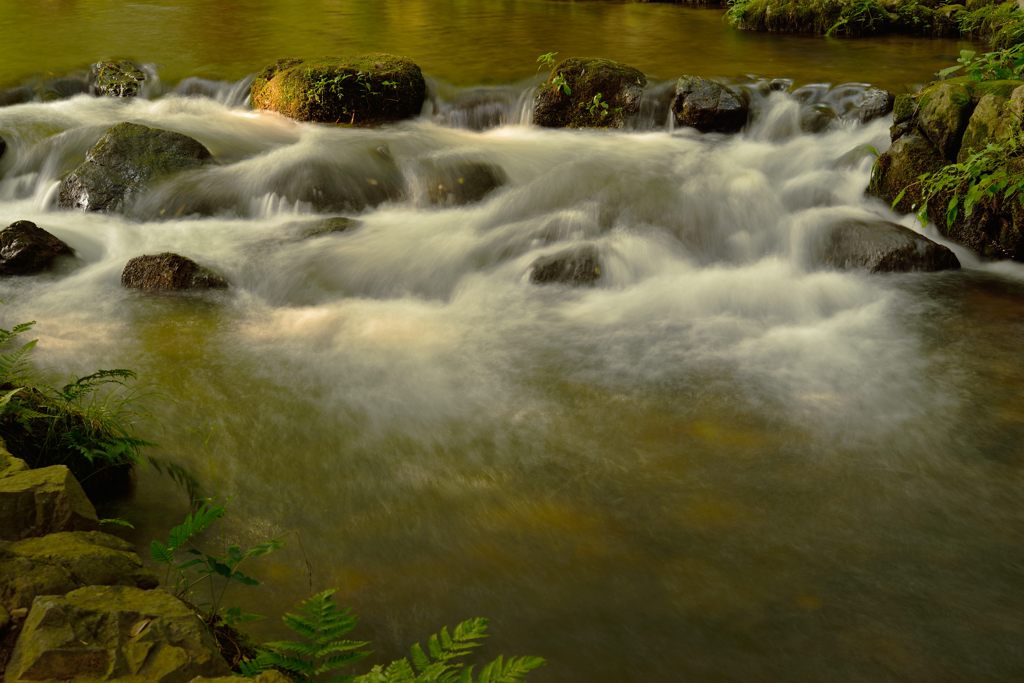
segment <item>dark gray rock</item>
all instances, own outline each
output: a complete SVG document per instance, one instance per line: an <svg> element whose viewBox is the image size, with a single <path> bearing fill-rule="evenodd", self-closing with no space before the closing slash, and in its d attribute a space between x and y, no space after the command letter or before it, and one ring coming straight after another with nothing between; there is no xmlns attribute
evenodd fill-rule
<svg viewBox="0 0 1024 683"><path fill-rule="evenodd" d="M856 106L857 118L862 124L889 114L893 109L895 99L895 95L885 90L877 88L868 88L863 94Z"/></svg>
<svg viewBox="0 0 1024 683"><path fill-rule="evenodd" d="M533 121L536 125L555 128L622 128L628 116L638 113L647 79L642 72L632 67L611 60L595 58L569 58L556 65L545 83L540 86L534 101Z"/></svg>
<svg viewBox="0 0 1024 683"><path fill-rule="evenodd" d="M811 106L801 108L800 113L800 127L803 132L814 134L826 130L837 117L835 112L829 106L822 104L816 104Z"/></svg>
<svg viewBox="0 0 1024 683"><path fill-rule="evenodd" d="M0 275L26 275L38 273L49 269L59 256L71 256L75 253L66 243L29 221L19 220L0 231Z"/></svg>
<svg viewBox="0 0 1024 683"><path fill-rule="evenodd" d="M743 94L737 93L720 83L696 76L683 76L678 80L672 109L677 125L692 127L704 132L718 132L731 133L740 131L747 122L749 107Z"/></svg>
<svg viewBox="0 0 1024 683"><path fill-rule="evenodd" d="M591 244L571 248L555 254L538 258L530 265L530 282L534 284L565 284L575 286L593 286L600 278L602 274L598 249Z"/></svg>
<svg viewBox="0 0 1024 683"><path fill-rule="evenodd" d="M122 209L129 200L146 189L156 179L178 172L199 167L211 160L211 154L200 142L179 133L152 128L132 123L120 123L111 128L86 154L86 160L66 177L60 185L58 204L63 208L75 208L93 211L116 211Z"/></svg>
<svg viewBox="0 0 1024 683"><path fill-rule="evenodd" d="M229 287L227 281L222 277L186 257L168 252L159 254L139 256L131 259L126 265L121 276L121 285L127 288L154 291L170 291L204 289L221 289Z"/></svg>
<svg viewBox="0 0 1024 683"><path fill-rule="evenodd" d="M825 227L811 245L811 258L815 263L842 270L861 269L874 273L893 272L936 271L960 268L959 261L950 250L903 226L883 220L846 220Z"/></svg>
<svg viewBox="0 0 1024 683"><path fill-rule="evenodd" d="M460 159L453 160L429 160L420 164L417 180L425 187L427 198L431 204L450 205L464 205L478 201L505 183L506 177L503 171L496 165L482 162Z"/></svg>
<svg viewBox="0 0 1024 683"><path fill-rule="evenodd" d="M129 60L113 60L97 62L91 66L89 83L93 93L99 96L124 97L133 97L138 96L147 76L140 66Z"/></svg>

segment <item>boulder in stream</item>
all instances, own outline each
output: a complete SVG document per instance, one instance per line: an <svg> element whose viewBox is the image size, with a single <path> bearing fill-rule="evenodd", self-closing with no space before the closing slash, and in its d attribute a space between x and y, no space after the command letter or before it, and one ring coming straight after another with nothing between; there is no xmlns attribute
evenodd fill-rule
<svg viewBox="0 0 1024 683"><path fill-rule="evenodd" d="M889 114L893 109L895 97L891 92L878 88L872 87L864 91L855 106L856 117L862 124Z"/></svg>
<svg viewBox="0 0 1024 683"><path fill-rule="evenodd" d="M883 220L868 220L853 219L839 222L825 227L811 246L811 257L816 262L829 267L845 270L852 269L862 269L873 273L892 272L934 271L960 269L960 263L951 250L903 226Z"/></svg>
<svg viewBox="0 0 1024 683"><path fill-rule="evenodd" d="M126 288L153 291L169 291L215 289L223 289L228 287L228 282L219 275L186 257L169 252L159 254L138 256L129 260L122 272L121 285Z"/></svg>
<svg viewBox="0 0 1024 683"><path fill-rule="evenodd" d="M545 83L541 85L534 100L533 121L539 126L557 128L622 128L626 118L639 112L644 88L647 82L646 76L637 69L611 60L596 58L569 58L556 65Z"/></svg>
<svg viewBox="0 0 1024 683"><path fill-rule="evenodd" d="M98 96L121 97L133 97L138 96L146 79L146 74L138 64L126 59L102 61L93 64L90 69L89 84L93 93Z"/></svg>
<svg viewBox="0 0 1024 683"><path fill-rule="evenodd" d="M11 275L29 275L48 270L59 256L71 256L75 253L66 243L39 227L31 221L19 220L0 231L0 276Z"/></svg>
<svg viewBox="0 0 1024 683"><path fill-rule="evenodd" d="M745 96L715 81L696 76L686 75L677 80L674 98L671 107L677 125L692 127L702 132L713 132L734 133L742 129L746 124L749 112L749 105Z"/></svg>
<svg viewBox="0 0 1024 683"><path fill-rule="evenodd" d="M284 59L263 69L256 77L251 86L252 108L274 111L297 120L365 126L397 121L419 116L426 96L426 84L419 66L407 58L383 53L376 53L352 58Z"/></svg>
<svg viewBox="0 0 1024 683"><path fill-rule="evenodd" d="M211 160L211 153L201 143L180 133L124 122L111 127L88 152L85 161L67 176L60 184L58 203L62 208L75 208L93 211L116 211L122 209L131 198L146 189L157 179L178 172L199 167Z"/></svg>
<svg viewBox="0 0 1024 683"><path fill-rule="evenodd" d="M43 596L36 598L12 653L6 672L6 682L83 680L96 681L189 681L198 676L221 676L230 673L207 627L190 608L166 592L121 586L87 586L61 596Z"/></svg>
<svg viewBox="0 0 1024 683"><path fill-rule="evenodd" d="M565 284L573 286L592 286L600 279L602 272L597 246L587 244L538 258L530 265L530 282L534 284Z"/></svg>
<svg viewBox="0 0 1024 683"><path fill-rule="evenodd" d="M501 168L493 164L465 159L426 160L419 164L417 179L426 189L426 196L431 204L444 205L464 205L478 201L505 183L506 177Z"/></svg>

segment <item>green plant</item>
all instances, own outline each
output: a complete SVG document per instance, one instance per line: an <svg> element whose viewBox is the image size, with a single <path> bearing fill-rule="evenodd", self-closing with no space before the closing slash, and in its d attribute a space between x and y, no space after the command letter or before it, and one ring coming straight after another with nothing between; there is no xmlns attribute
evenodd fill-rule
<svg viewBox="0 0 1024 683"><path fill-rule="evenodd" d="M560 90L565 96L571 95L572 91L565 78L560 73L554 76L551 79L552 84L556 90Z"/></svg>
<svg viewBox="0 0 1024 683"><path fill-rule="evenodd" d="M554 67L555 61L555 57L559 52L548 52L538 56L536 60L538 63L538 70L545 67L550 69Z"/></svg>
<svg viewBox="0 0 1024 683"><path fill-rule="evenodd" d="M597 116L598 114L603 118L608 116L609 112L609 106L608 102L604 100L602 93L598 92L594 96L591 102L588 106L588 111L591 116Z"/></svg>
<svg viewBox="0 0 1024 683"><path fill-rule="evenodd" d="M260 618L256 615L245 613L236 608L221 609L223 598L229 585L236 583L252 586L259 585L259 581L241 571L239 567L247 560L267 554L281 547L281 541L273 540L244 549L236 545L229 546L224 555L214 555L206 552L197 545L196 540L212 523L224 516L225 508L207 500L187 515L183 522L170 530L167 542L153 540L150 545L150 553L153 560L166 566L165 584L170 585L173 576L174 593L181 598L191 598L195 587L204 581L208 584L209 602L199 603L193 600L194 604L205 612L207 622L215 625L220 619L229 625Z"/></svg>
<svg viewBox="0 0 1024 683"><path fill-rule="evenodd" d="M30 340L9 351L0 352L0 386L7 387L27 381L28 365L28 357L37 344L37 340ZM0 349L4 349L17 341L19 336L28 331L35 325L35 320L15 325L9 330L0 327Z"/></svg>
<svg viewBox="0 0 1024 683"><path fill-rule="evenodd" d="M937 72L936 76L941 79L947 78L961 71L974 81L982 81L1016 79L1024 78L1024 43L1019 43L1009 48L983 53L979 55L976 51L967 49L961 50L957 64L943 69Z"/></svg>
<svg viewBox="0 0 1024 683"><path fill-rule="evenodd" d="M527 674L543 665L544 659L537 657L498 657L485 665L475 675L474 666L466 666L464 659L475 650L486 636L487 621L481 617L459 623L451 632L446 628L428 638L425 648L416 642L410 649L410 655L396 660L385 666L377 665L363 675L342 675L337 671L367 657L366 642L350 640L343 638L355 628L357 619L349 610L338 608L333 601L334 590L327 590L312 597L300 604L299 613L287 613L282 620L301 640L271 642L261 647L255 657L242 663L240 668L244 675L253 676L269 668L279 668L297 676L300 682L347 681L359 683L519 683Z"/></svg>
<svg viewBox="0 0 1024 683"><path fill-rule="evenodd" d="M908 191L916 186L920 192L921 200L916 207L918 219L924 224L928 223L930 203L937 200L947 202L944 217L947 227L953 225L959 217L971 218L978 207L996 202L1024 201L1024 174L1020 173L1019 163L1024 157L1024 144L1019 133L1004 143L989 143L985 148L975 152L962 162L947 165L929 173L922 174L912 186L905 188L897 195L892 203L894 207L902 201Z"/></svg>

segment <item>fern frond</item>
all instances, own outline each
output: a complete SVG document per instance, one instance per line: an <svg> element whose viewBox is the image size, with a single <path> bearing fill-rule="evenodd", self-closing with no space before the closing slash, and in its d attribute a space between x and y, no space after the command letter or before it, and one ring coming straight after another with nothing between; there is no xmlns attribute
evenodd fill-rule
<svg viewBox="0 0 1024 683"><path fill-rule="evenodd" d="M544 665L544 658L528 656L503 658L499 655L496 659L484 666L476 680L476 683L520 683L528 673Z"/></svg>
<svg viewBox="0 0 1024 683"><path fill-rule="evenodd" d="M13 351L6 353L0 353L0 383L14 383L25 378L28 373L28 357L37 345L37 340L32 340L22 345Z"/></svg>
<svg viewBox="0 0 1024 683"><path fill-rule="evenodd" d="M216 520L224 516L226 510L222 507L214 505L208 501L204 501L195 511L187 515L183 523L172 528L169 535L169 549L174 550L183 547L189 540L203 531Z"/></svg>

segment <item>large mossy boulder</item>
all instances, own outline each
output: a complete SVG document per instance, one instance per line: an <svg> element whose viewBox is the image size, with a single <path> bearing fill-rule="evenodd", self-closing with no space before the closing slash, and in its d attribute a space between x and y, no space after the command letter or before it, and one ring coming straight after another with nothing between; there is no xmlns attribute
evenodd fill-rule
<svg viewBox="0 0 1024 683"><path fill-rule="evenodd" d="M187 682L198 676L222 676L230 673L207 627L190 608L166 592L119 586L90 586L73 591L64 596L45 596L36 598L12 653L6 672L6 683L79 680L98 681L126 680L160 683Z"/></svg>
<svg viewBox="0 0 1024 683"><path fill-rule="evenodd" d="M533 122L539 126L555 128L622 128L628 117L639 112L644 88L647 82L646 76L637 69L611 60L596 58L569 58L556 65L547 80L540 86L534 101Z"/></svg>
<svg viewBox="0 0 1024 683"><path fill-rule="evenodd" d="M139 95L146 78L146 74L139 65L129 60L121 59L97 62L90 67L89 84L93 93L98 96L121 97L134 97Z"/></svg>
<svg viewBox="0 0 1024 683"><path fill-rule="evenodd" d="M179 133L126 122L111 127L88 152L85 161L67 176L60 185L58 203L60 207L109 212L121 210L134 196L140 194L156 180L174 173L199 167L212 159L208 149L194 139Z"/></svg>
<svg viewBox="0 0 1024 683"><path fill-rule="evenodd" d="M22 471L0 478L0 540L17 540L61 531L84 530L95 530L99 524L95 509L78 482L65 465L55 465L49 467Z"/></svg>
<svg viewBox="0 0 1024 683"><path fill-rule="evenodd" d="M252 108L274 111L297 120L365 126L397 121L419 116L426 96L426 84L419 66L407 58L381 53L351 58L282 59L258 73L251 87Z"/></svg>
<svg viewBox="0 0 1024 683"><path fill-rule="evenodd" d="M530 282L537 285L562 284L573 286L593 286L601 278L602 274L599 252L596 246L588 244L572 248L536 259L530 266Z"/></svg>
<svg viewBox="0 0 1024 683"><path fill-rule="evenodd" d="M138 256L129 260L122 272L121 283L124 288L154 291L167 291L223 289L228 287L228 282L219 275L188 258L174 253L167 252L159 254Z"/></svg>
<svg viewBox="0 0 1024 683"><path fill-rule="evenodd" d="M746 124L749 113L749 106L745 96L717 82L700 77L687 75L680 78L677 83L671 107L676 124L680 126L692 127L702 132L713 132L734 133L742 129Z"/></svg>
<svg viewBox="0 0 1024 683"><path fill-rule="evenodd" d="M11 275L27 275L39 273L49 269L59 256L71 256L75 253L65 242L39 227L31 221L19 220L0 231L0 276Z"/></svg>
<svg viewBox="0 0 1024 683"><path fill-rule="evenodd" d="M896 97L893 114L892 147L877 158L867 191L889 203L899 199L894 208L907 213L921 208L924 197L921 175L968 161L971 156L993 144L996 150L1024 132L1021 124L1024 111L1024 81L998 81L976 82L961 78L930 85L916 95ZM963 186L958 192L944 191L930 198L927 205L928 217L944 235L986 257L1024 261L1024 208L1017 199L1006 200L998 194L985 194L973 205L971 214L966 214L964 198L967 188ZM988 163L994 168L1000 168L1012 179L1024 172L1022 160L995 151ZM947 211L955 197L959 205L955 214ZM964 168L949 169L962 174Z"/></svg>
<svg viewBox="0 0 1024 683"><path fill-rule="evenodd" d="M842 270L866 270L873 273L893 272L936 271L960 268L960 263L951 250L903 226L883 220L845 220L825 227L811 243L811 258L817 264Z"/></svg>
<svg viewBox="0 0 1024 683"><path fill-rule="evenodd" d="M38 537L27 538L16 542L0 542L0 604L10 610L30 607L35 597L41 595L61 595L88 585L124 585L142 588L155 588L158 582L155 576L144 568L141 560L130 543L114 536L96 531L60 532Z"/></svg>

